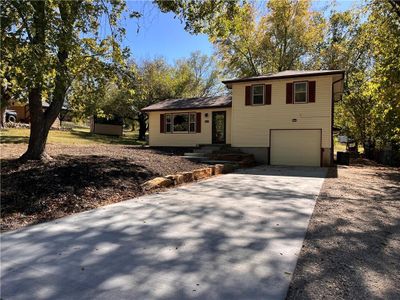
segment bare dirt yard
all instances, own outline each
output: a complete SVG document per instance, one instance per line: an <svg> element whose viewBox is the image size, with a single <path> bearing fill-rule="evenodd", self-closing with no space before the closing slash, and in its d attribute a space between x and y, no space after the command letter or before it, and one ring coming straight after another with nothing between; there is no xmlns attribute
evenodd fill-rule
<svg viewBox="0 0 400 300"><path fill-rule="evenodd" d="M15 160L26 150L27 144L1 144L0 146L1 170L1 231L6 231L50 220L108 204L125 200L145 194L141 187L142 183L155 177L200 168L204 165L193 163L180 157L186 149L151 149L138 146L97 144L87 145L77 145L49 144L47 148L54 160L44 163L31 161L25 164L20 164Z"/></svg>
<svg viewBox="0 0 400 300"><path fill-rule="evenodd" d="M325 180L314 211L287 297L287 299L400 299L400 169L381 166L367 161L359 161L350 166L340 166L336 169L330 169L330 177Z"/></svg>

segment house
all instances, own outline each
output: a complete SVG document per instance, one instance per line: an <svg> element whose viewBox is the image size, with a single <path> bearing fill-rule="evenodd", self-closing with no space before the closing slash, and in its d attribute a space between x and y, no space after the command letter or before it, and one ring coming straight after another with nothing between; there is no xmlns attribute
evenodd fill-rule
<svg viewBox="0 0 400 300"><path fill-rule="evenodd" d="M17 117L15 121L25 123L30 123L30 117L29 104L27 103L22 103L18 101L12 101L10 104L9 108L17 113ZM54 122L51 127L59 129L61 126L61 121L64 121L68 111L68 108L64 105L63 104L60 114L56 119ZM47 101L42 101L42 106L44 112L50 105Z"/></svg>
<svg viewBox="0 0 400 300"><path fill-rule="evenodd" d="M178 99L166 100L142 109L149 114L149 146L187 146L192 147L204 144L229 144L234 148L238 148L244 152L253 154L258 161L274 165L327 166L333 164L333 122L334 102L340 99L343 88L344 71L340 70L316 71L286 71L259 76L228 80L222 81L231 91L231 96L224 96L204 98Z"/></svg>

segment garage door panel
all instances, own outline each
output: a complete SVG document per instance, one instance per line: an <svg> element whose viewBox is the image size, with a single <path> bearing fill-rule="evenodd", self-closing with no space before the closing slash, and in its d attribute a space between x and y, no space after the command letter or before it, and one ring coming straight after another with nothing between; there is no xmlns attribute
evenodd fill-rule
<svg viewBox="0 0 400 300"><path fill-rule="evenodd" d="M320 166L321 148L321 130L271 130L271 149L270 160L271 165L281 165L304 166Z"/></svg>

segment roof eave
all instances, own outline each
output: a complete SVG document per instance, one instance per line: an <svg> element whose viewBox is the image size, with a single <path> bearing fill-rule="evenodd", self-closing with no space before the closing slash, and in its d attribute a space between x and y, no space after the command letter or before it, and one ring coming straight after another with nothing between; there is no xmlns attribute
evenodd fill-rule
<svg viewBox="0 0 400 300"><path fill-rule="evenodd" d="M214 106L195 107L181 108L170 108L152 109L147 109L145 108L141 110L141 112L145 112L164 111L180 111L193 110L208 109L219 108L223 108L232 107L232 103L230 103L230 104Z"/></svg>
<svg viewBox="0 0 400 300"><path fill-rule="evenodd" d="M300 77L308 77L323 76L339 74L343 74L346 72L343 70L335 70L335 71L320 73L312 73L306 74L308 73L302 74L284 75L271 77L265 76L267 77L259 78L249 78L225 80L222 81L223 85L224 84L229 88L231 88L231 84L235 83L250 82L258 81L273 80L289 78Z"/></svg>

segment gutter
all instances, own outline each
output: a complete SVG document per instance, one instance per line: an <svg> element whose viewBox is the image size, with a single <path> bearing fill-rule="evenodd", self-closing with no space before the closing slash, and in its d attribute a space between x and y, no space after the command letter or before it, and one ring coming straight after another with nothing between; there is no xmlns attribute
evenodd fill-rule
<svg viewBox="0 0 400 300"><path fill-rule="evenodd" d="M331 150L330 161L330 165L333 166L334 162L334 141L333 137L334 121L334 85L339 82L343 81L345 76L345 72L343 70L342 72L342 76L341 78L337 80L332 82L331 95Z"/></svg>
<svg viewBox="0 0 400 300"><path fill-rule="evenodd" d="M216 106L212 106L196 107L177 108L172 108L148 109L145 108L139 111L144 112L161 111L178 111L195 110L208 109L227 108L232 107L232 103L228 103L230 104Z"/></svg>
<svg viewBox="0 0 400 300"><path fill-rule="evenodd" d="M256 81L275 80L291 78L300 77L310 77L323 76L339 74L344 74L345 70L336 70L334 71L327 72L321 73L315 73L295 74L290 75L272 76L265 76L236 79L223 80L222 83L226 85L234 83L238 83Z"/></svg>

